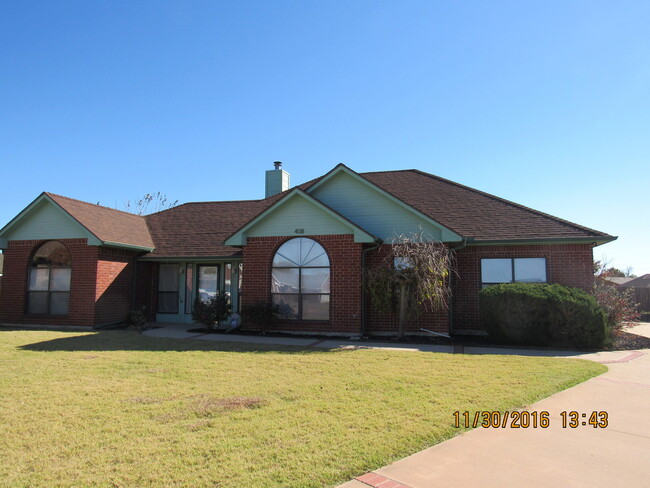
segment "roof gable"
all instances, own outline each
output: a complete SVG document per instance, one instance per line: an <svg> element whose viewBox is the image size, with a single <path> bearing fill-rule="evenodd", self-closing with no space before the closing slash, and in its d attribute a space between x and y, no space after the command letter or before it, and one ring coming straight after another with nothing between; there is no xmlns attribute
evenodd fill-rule
<svg viewBox="0 0 650 488"><path fill-rule="evenodd" d="M4 227L0 231L0 242L2 248L6 247L6 242L10 240L32 240L77 238L88 239L89 244L100 245L100 240L53 201L47 194L43 193L31 203Z"/></svg>
<svg viewBox="0 0 650 488"><path fill-rule="evenodd" d="M424 231L426 235L443 242L456 242L462 240L461 236L450 228L441 224L384 189L374 184L341 163L325 176L309 187L306 191L312 196L387 242L399 234Z"/></svg>
<svg viewBox="0 0 650 488"><path fill-rule="evenodd" d="M248 237L274 236L352 234L355 242L376 242L376 237L301 190L297 188L288 193L225 240L224 244L231 246L244 246Z"/></svg>
<svg viewBox="0 0 650 488"><path fill-rule="evenodd" d="M45 192L38 197L0 231L0 243L4 247L7 240L20 240L82 238L88 239L88 245L104 245L151 251L154 247L143 217Z"/></svg>
<svg viewBox="0 0 650 488"><path fill-rule="evenodd" d="M101 240L104 245L118 246L151 251L155 246L147 227L146 221L143 216L105 207L50 193L45 193L77 221Z"/></svg>

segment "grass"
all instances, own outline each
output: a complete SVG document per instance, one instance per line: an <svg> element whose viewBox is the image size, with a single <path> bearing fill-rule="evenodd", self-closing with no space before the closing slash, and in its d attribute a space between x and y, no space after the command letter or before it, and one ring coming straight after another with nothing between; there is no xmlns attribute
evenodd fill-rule
<svg viewBox="0 0 650 488"><path fill-rule="evenodd" d="M373 350L318 350L271 346L231 344L151 338L129 331L90 333L0 329L0 459L0 486L23 487L91 486L112 487L325 487L334 485L461 433L453 427L453 411L502 410L524 406L606 371L603 365L579 360L501 356L476 356Z"/></svg>

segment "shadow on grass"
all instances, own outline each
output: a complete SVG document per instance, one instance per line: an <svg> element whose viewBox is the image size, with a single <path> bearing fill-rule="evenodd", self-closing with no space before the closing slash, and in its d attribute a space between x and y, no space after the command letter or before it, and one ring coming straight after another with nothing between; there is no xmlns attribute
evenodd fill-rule
<svg viewBox="0 0 650 488"><path fill-rule="evenodd" d="M145 336L135 331L126 330L96 331L86 333L75 331L47 331L28 329L2 327L0 331L0 338L3 331L18 331L33 332L41 334L50 332L60 334L65 336L24 345L18 348L23 350L47 352L52 351L148 351L174 352L209 351L250 353L317 354L331 353L332 351L343 352L339 349L313 348L315 347L268 344L258 344L231 342L220 342L201 340L174 339Z"/></svg>

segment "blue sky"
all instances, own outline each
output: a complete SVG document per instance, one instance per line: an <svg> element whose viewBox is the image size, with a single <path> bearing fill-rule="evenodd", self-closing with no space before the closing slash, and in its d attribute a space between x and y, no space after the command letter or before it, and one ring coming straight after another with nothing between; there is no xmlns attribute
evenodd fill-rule
<svg viewBox="0 0 650 488"><path fill-rule="evenodd" d="M181 202L263 198L264 172L280 159L295 185L318 176L342 162L358 172L417 168L619 237L618 241L595 249L594 255L622 269L632 267L636 274L650 273L649 175L650 125L650 2L563 1L559 2L345 1L93 1L0 1L0 162L1 168L0 225L4 225L44 190L120 209L145 193L160 191Z"/></svg>

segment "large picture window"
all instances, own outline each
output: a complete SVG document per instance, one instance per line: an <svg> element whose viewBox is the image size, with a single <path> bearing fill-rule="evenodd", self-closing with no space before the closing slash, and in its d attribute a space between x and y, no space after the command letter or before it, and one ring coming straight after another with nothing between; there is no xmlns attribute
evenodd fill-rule
<svg viewBox="0 0 650 488"><path fill-rule="evenodd" d="M34 254L29 272L28 299L28 313L43 315L67 315L69 311L71 274L71 257L69 251L60 241L49 241L42 245Z"/></svg>
<svg viewBox="0 0 650 488"><path fill-rule="evenodd" d="M500 258L496 259L481 259L481 275L482 287L488 286L494 284L518 282L543 283L547 281L546 270L546 258Z"/></svg>
<svg viewBox="0 0 650 488"><path fill-rule="evenodd" d="M305 320L329 320L330 290L330 264L328 256L323 247L313 239L305 238L295 238L286 242L277 250L272 263L272 302L280 307L281 316L286 319Z"/></svg>

